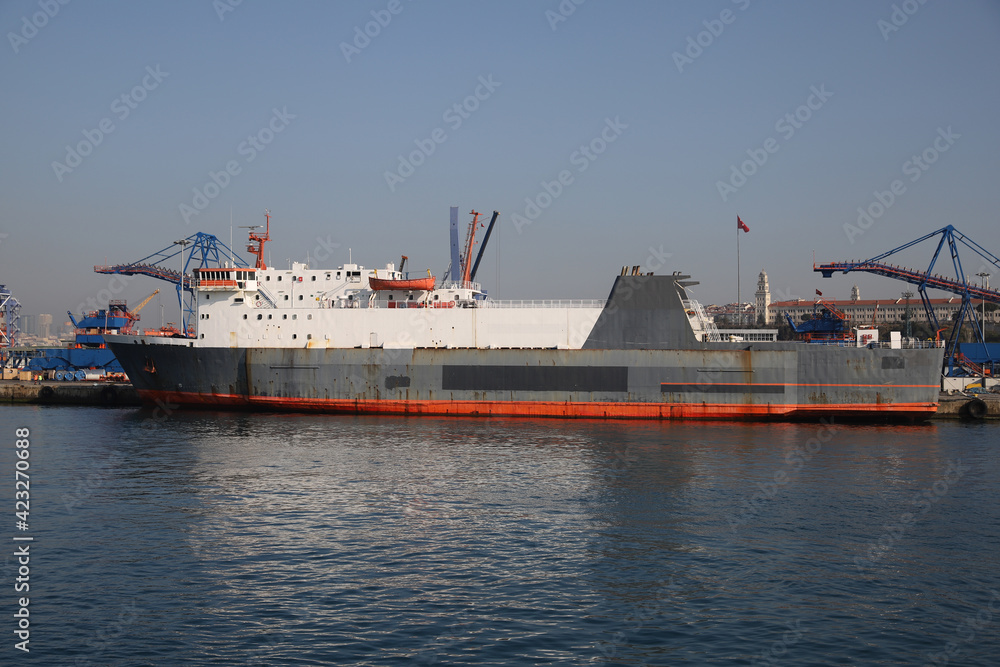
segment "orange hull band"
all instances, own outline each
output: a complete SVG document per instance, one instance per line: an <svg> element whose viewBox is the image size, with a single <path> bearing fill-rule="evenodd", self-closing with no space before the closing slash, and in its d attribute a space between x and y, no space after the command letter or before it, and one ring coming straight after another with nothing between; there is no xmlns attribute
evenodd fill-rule
<svg viewBox="0 0 1000 667"><path fill-rule="evenodd" d="M145 390L139 393L146 403L165 404L168 408L175 404L209 407L231 407L310 412L445 416L514 416L617 419L759 419L821 416L833 414L867 416L929 416L936 412L938 403L779 404L665 403L503 401L423 400L359 400L274 397L246 397L237 395L205 394Z"/></svg>

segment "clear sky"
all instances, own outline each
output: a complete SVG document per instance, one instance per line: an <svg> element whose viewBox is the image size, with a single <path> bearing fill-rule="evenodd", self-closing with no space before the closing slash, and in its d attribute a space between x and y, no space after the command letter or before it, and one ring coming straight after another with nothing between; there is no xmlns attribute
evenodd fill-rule
<svg viewBox="0 0 1000 667"><path fill-rule="evenodd" d="M133 304L164 283L139 277L120 290L92 265L134 261L200 230L229 242L231 213L237 247L245 243L244 225L263 223L265 207L273 211L270 256L276 266L310 257L317 268L348 261L379 267L407 253L410 268L442 274L448 263L448 207L459 206L464 230L470 210L502 213L478 278L499 298L604 298L622 265L689 273L702 282L693 294L705 304L736 300L736 216L751 228L740 239L743 297L750 300L760 268L768 270L774 300L815 294L846 298L856 282L865 298L898 296L903 284L860 274L823 279L812 271L813 251L818 261L867 258L950 224L1000 255L1000 74L1000 2L939 0L611 2L607 0L286 2L219 0L153 2L6 0L1 3L0 129L0 276L30 313L63 313L110 291ZM930 262L930 247L910 255L918 268ZM169 296L167 318L176 320L176 302ZM859 207L878 215L859 224Z"/></svg>

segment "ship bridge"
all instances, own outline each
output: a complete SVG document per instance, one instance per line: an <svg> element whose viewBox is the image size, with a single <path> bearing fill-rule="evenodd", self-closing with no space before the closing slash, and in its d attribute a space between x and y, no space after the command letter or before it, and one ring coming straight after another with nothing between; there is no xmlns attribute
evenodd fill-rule
<svg viewBox="0 0 1000 667"><path fill-rule="evenodd" d="M240 291L257 289L257 279L256 270L251 268L204 268L195 270L196 289L203 291Z"/></svg>

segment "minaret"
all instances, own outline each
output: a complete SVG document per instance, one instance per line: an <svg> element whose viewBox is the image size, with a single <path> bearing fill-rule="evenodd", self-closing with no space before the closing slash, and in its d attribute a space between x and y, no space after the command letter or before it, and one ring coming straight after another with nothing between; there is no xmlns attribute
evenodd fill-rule
<svg viewBox="0 0 1000 667"><path fill-rule="evenodd" d="M769 324L772 318L769 309L771 301L768 278L766 272L762 270L759 275L755 294L756 300L756 312L757 322L761 324Z"/></svg>

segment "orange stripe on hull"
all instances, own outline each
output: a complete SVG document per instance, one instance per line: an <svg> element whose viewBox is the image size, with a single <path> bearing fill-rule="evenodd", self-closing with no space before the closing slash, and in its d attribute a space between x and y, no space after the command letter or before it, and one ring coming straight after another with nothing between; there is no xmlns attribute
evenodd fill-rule
<svg viewBox="0 0 1000 667"><path fill-rule="evenodd" d="M866 417L886 416L924 418L936 413L938 403L775 404L673 403L500 401L424 400L358 400L275 397L246 397L237 395L203 394L146 390L139 393L146 403L161 401L169 406L173 404L189 406L336 413L360 413L406 415L515 416L577 418L630 419L703 419L758 420L819 417L832 415Z"/></svg>

